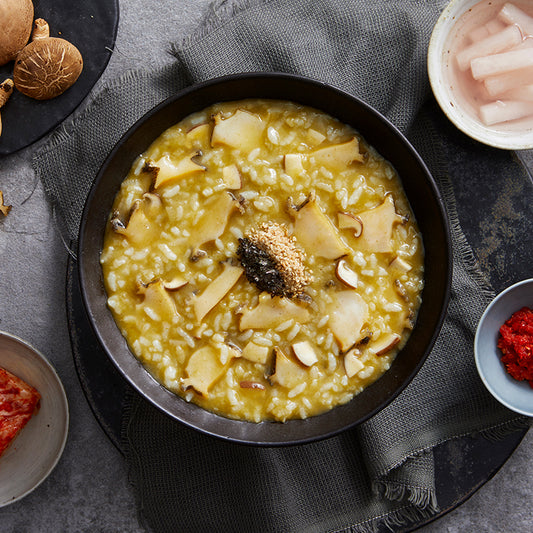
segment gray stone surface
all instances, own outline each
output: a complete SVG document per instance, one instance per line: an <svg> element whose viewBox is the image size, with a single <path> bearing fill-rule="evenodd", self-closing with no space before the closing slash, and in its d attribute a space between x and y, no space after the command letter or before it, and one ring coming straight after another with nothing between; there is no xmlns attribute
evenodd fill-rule
<svg viewBox="0 0 533 533"><path fill-rule="evenodd" d="M67 255L42 190L31 169L31 157L43 144L44 140L16 154L0 159L0 189L5 191L7 203L14 206L8 218L0 220L0 329L19 336L32 344L54 364L65 386L69 401L71 418L69 437L64 454L54 471L35 491L19 502L0 509L0 531L8 533L69 532L144 532L138 521L133 493L128 483L126 467L121 457L96 422L85 399L76 374L70 348L65 309L65 278ZM470 499L454 511L421 530L428 533L478 531L496 532L529 531L533 530L533 462L533 433L529 432L517 450L499 472ZM125 70L140 65L149 65L154 59L172 61L167 53L170 42L184 36L196 26L207 8L208 0L162 0L150 3L142 0L120 2L121 16L115 51L102 78L93 91ZM529 155L529 163L533 166L533 158Z"/></svg>

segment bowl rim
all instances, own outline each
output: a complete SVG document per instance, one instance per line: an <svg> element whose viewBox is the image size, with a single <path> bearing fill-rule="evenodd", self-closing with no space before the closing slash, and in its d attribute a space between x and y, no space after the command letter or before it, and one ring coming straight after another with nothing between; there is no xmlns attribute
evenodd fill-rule
<svg viewBox="0 0 533 533"><path fill-rule="evenodd" d="M496 307L501 304L503 300L509 296L510 294L519 290L526 285L531 285L533 289L533 278L528 278L515 283L511 285L496 295L483 312L477 326L474 341L474 355L476 367L480 378L491 395L503 405L513 411L526 416L533 417L533 402L530 411L515 406L503 397L498 390L488 378L483 364L479 346L481 340L482 330L486 321ZM518 387L522 388L523 382L514 380L510 381L513 387ZM525 389L530 393L533 401L533 388ZM507 373L501 364L501 373Z"/></svg>
<svg viewBox="0 0 533 533"><path fill-rule="evenodd" d="M18 336L4 331L0 331L0 340L4 338L9 340L15 344L21 346L26 352L31 354L34 358L39 360L39 364L43 365L47 370L57 388L58 396L64 409L65 416L64 423L65 429L52 461L49 462L47 469L43 472L37 482L30 486L8 501L0 502L0 508L19 501L32 492L44 482L56 467L64 452L68 438L70 419L70 412L68 400L64 386L55 368L52 364L44 355L32 345Z"/></svg>
<svg viewBox="0 0 533 533"><path fill-rule="evenodd" d="M447 90L443 74L442 59L444 45L449 34L454 28L458 18L464 14L475 5L486 0L450 0L440 15L432 31L428 46L427 59L427 70L431 88L436 100L446 116L460 131L477 141L495 148L509 150L524 150L533 149L533 127L521 132L496 132L476 121L458 105L452 103L452 94Z"/></svg>
<svg viewBox="0 0 533 533"><path fill-rule="evenodd" d="M391 122L375 109L359 98L321 81L300 75L277 72L244 72L217 77L186 87L163 101L140 117L120 138L111 150L101 166L93 182L84 207L78 241L77 268L83 303L92 328L100 344L119 372L138 393L160 410L189 427L211 436L236 443L257 446L286 446L303 444L331 437L367 420L394 400L409 384L425 362L435 342L444 321L449 300L452 275L452 248L449 222L446 215L443 197L433 177L422 158L407 139ZM296 82L325 90L342 98L351 100L380 122L395 136L402 147L416 162L423 173L437 205L438 215L444 234L443 250L446 257L446 274L443 284L442 305L432 332L427 342L425 352L407 378L382 402L369 411L365 416L351 422L319 434L314 433L303 436L293 436L287 431L288 436L281 438L276 434L276 438L255 438L255 431L252 438L239 425L253 426L257 427L266 424L289 427L298 423L304 425L310 420L323 417L350 404L341 405L322 414L303 420L289 420L283 423L266 421L257 424L240 420L235 420L214 414L184 400L161 385L154 379L130 351L130 355L136 365L141 366L143 374L147 374L162 392L157 401L148 395L118 362L96 323L87 289L87 272L85 246L88 239L88 215L98 189L104 178L106 169L120 151L122 146L134 135L136 131L169 106L185 97L193 95L197 92L224 84L246 81L260 82L271 78L279 82ZM198 414L199 421L184 420L167 408L165 394L203 412L222 420L223 431L209 429L203 426L204 415ZM223 98L204 104L200 109L218 101L225 101L267 97L250 95L245 97ZM236 424L236 429L228 434L227 424ZM297 99L287 97L286 100L297 101ZM320 106L315 104L314 107L323 110Z"/></svg>

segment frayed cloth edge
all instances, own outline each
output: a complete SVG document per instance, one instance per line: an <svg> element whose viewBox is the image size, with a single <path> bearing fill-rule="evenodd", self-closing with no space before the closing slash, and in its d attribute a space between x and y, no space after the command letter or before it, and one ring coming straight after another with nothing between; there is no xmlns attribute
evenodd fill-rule
<svg viewBox="0 0 533 533"><path fill-rule="evenodd" d="M410 524L417 523L433 518L438 511L410 506L400 508L362 523L354 524L343 528L330 531L327 533L379 533L385 527L393 531L400 527L404 527Z"/></svg>

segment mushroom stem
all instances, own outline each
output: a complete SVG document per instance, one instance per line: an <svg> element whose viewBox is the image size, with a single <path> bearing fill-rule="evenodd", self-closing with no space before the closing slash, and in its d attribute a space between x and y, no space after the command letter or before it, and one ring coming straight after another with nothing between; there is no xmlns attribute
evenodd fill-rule
<svg viewBox="0 0 533 533"><path fill-rule="evenodd" d="M5 80L0 85L0 109L6 103L13 91L14 83L12 79L8 78Z"/></svg>
<svg viewBox="0 0 533 533"><path fill-rule="evenodd" d="M33 29L31 37L32 42L36 40L46 38L50 36L50 32L49 25L45 19L39 18L34 21Z"/></svg>
<svg viewBox="0 0 533 533"><path fill-rule="evenodd" d="M13 91L14 82L9 77L5 81L0 84L0 109L6 103ZM1 115L0 118L0 136L2 133L2 126Z"/></svg>

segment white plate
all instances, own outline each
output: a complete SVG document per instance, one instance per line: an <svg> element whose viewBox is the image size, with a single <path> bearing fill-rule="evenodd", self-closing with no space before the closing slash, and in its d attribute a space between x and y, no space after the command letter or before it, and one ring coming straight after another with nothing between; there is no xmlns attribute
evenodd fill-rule
<svg viewBox="0 0 533 533"><path fill-rule="evenodd" d="M50 473L57 463L63 451L67 437L69 420L68 404L63 386L55 370L43 355L20 339L9 334L0 332L0 366L22 379L37 389L41 396L40 409L29 421L6 450L0 457L0 507L10 504L22 498L36 488Z"/></svg>

